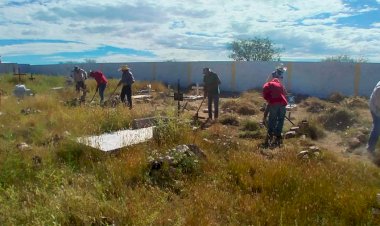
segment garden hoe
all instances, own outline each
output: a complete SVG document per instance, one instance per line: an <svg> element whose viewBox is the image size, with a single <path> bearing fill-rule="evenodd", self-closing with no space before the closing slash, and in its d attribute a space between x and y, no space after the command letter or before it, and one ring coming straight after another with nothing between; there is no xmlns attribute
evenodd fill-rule
<svg viewBox="0 0 380 226"><path fill-rule="evenodd" d="M92 98L89 103L91 104L92 103L94 99L96 94L97 94L98 90L98 88L97 88Z"/></svg>
<svg viewBox="0 0 380 226"><path fill-rule="evenodd" d="M193 121L198 121L198 119L204 119L204 117L200 117L199 115L199 111L205 100L205 96L202 100L202 101L196 112L196 113L193 118L195 120Z"/></svg>
<svg viewBox="0 0 380 226"><path fill-rule="evenodd" d="M104 102L104 105L108 105L108 104L111 100L114 94L119 86L117 85L115 89L113 91L109 97L107 101Z"/></svg>

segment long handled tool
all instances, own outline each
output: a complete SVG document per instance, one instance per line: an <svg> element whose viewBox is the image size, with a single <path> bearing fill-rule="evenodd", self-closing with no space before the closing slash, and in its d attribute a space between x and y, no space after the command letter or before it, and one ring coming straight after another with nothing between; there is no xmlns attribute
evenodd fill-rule
<svg viewBox="0 0 380 226"><path fill-rule="evenodd" d="M93 96L91 100L90 101L91 104L93 100L94 100L96 93L97 95L98 89L97 87L96 91Z"/></svg>
<svg viewBox="0 0 380 226"><path fill-rule="evenodd" d="M112 93L111 94L108 100L109 101L112 97L116 91L119 86L116 86Z"/></svg>
<svg viewBox="0 0 380 226"><path fill-rule="evenodd" d="M199 118L203 118L205 117L200 117L199 115L199 111L206 98L204 97L202 100L202 101L197 110L195 116L194 114L194 119L197 120Z"/></svg>

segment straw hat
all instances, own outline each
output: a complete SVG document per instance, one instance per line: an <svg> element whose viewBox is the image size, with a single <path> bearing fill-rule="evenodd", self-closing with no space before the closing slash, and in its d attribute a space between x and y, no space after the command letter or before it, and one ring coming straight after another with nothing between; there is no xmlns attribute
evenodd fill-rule
<svg viewBox="0 0 380 226"><path fill-rule="evenodd" d="M117 70L120 71L125 71L129 70L129 69L128 65L123 65Z"/></svg>

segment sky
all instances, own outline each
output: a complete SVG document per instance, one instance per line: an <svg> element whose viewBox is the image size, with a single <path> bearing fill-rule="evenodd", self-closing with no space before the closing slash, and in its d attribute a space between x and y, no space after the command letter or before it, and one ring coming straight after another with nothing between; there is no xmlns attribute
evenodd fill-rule
<svg viewBox="0 0 380 226"><path fill-rule="evenodd" d="M288 61L316 62L331 56L347 55L353 58L364 58L373 63L380 63L380 0L206 0L185 0L179 1L167 0L19 0L0 0L0 53L2 62L24 63L36 65L69 62L83 62L90 59L100 63L112 62L152 62L175 61L229 61L231 52L227 47L233 41L257 37L270 39L277 47L282 48L281 60Z"/></svg>

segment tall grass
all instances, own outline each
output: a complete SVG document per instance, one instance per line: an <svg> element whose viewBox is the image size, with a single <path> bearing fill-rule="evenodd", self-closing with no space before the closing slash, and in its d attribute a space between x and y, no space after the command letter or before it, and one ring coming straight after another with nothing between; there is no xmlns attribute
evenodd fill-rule
<svg viewBox="0 0 380 226"><path fill-rule="evenodd" d="M38 76L40 83L36 83L33 89L37 90L37 96L18 100L11 96L3 97L1 108L0 125L0 225L7 225L214 225L379 225L379 219L372 215L372 208L379 207L375 200L380 184L380 171L372 165L357 161L343 161L328 151L323 151L319 158L304 160L297 159L297 153L303 149L299 144L290 140L269 159L261 155L254 140L242 139L231 133L240 129L235 126L217 124L205 131L192 130L190 124L176 119L161 122L157 125L155 138L150 141L107 154L75 143L75 137L113 131L129 127L130 122L135 118L162 114L175 119L175 106L166 105L163 112L154 112L149 104L136 104L132 111L122 106L111 108L88 105L73 107L65 105L64 101L76 95L72 87L62 93L51 92L50 86L60 86L59 77ZM153 179L149 158L153 152L164 154L177 145L195 143L203 150L208 158L198 160L196 172L169 168ZM259 131L258 124L252 121L243 121L241 129L245 131ZM10 93L15 83L7 80L0 87ZM20 141L31 145L31 150L18 150L17 145ZM20 112L27 107L41 111L25 115ZM37 164L32 160L37 155L42 161ZM168 183L157 183L166 178ZM111 85L118 81L111 80ZM58 135L59 139L51 140Z"/></svg>

